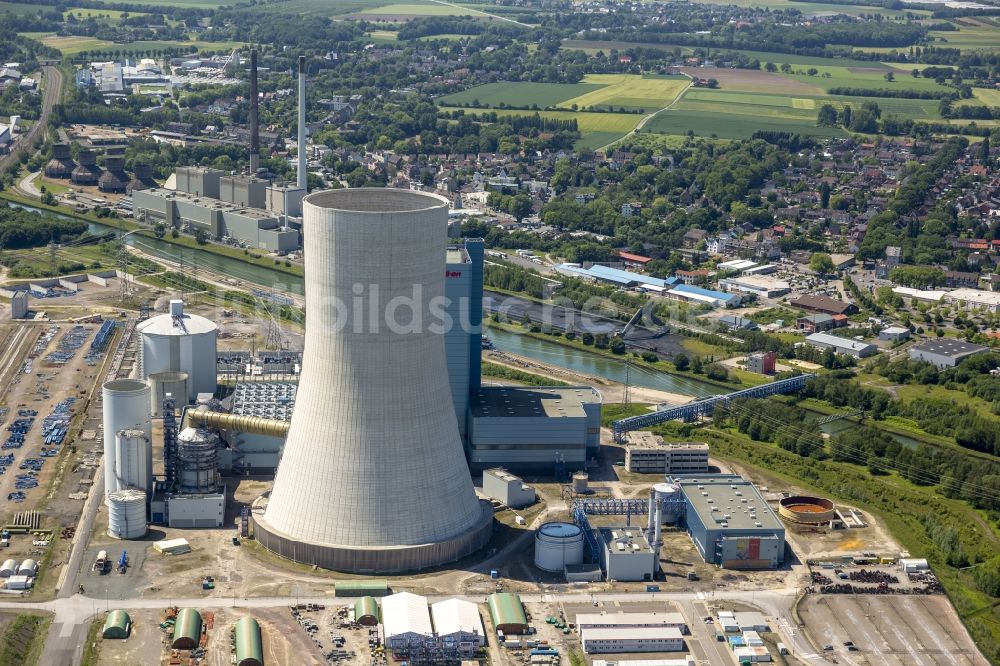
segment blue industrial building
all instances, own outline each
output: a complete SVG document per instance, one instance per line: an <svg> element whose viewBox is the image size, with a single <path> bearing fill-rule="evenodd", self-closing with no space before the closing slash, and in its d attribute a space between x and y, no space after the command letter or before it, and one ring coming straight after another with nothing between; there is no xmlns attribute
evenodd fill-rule
<svg viewBox="0 0 1000 666"><path fill-rule="evenodd" d="M670 477L670 481L680 487L685 499L685 522L692 541L705 561L729 569L760 569L777 568L784 561L785 541L785 526L753 485L738 475L728 474L709 474L705 475L680 475Z"/></svg>

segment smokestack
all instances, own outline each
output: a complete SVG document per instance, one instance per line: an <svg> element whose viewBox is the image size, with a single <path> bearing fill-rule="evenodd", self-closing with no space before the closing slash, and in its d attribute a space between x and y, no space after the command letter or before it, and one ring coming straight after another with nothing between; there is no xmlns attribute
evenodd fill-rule
<svg viewBox="0 0 1000 666"><path fill-rule="evenodd" d="M306 90L305 57L300 55L298 63L298 94L299 98L298 115L298 160L297 183L298 188L303 190L307 189L306 162Z"/></svg>
<svg viewBox="0 0 1000 666"><path fill-rule="evenodd" d="M259 128L258 98L259 96L258 87L257 52L254 48L251 52L250 79L250 109L249 113L250 131L250 174L255 175L259 169L260 151Z"/></svg>

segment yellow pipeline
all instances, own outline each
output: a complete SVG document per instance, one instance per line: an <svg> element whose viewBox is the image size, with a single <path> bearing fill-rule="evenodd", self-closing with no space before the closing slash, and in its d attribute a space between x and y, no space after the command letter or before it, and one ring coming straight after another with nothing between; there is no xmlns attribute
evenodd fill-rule
<svg viewBox="0 0 1000 666"><path fill-rule="evenodd" d="M212 411L200 406L197 410L186 410L184 427L202 427L215 428L238 432L279 437L287 436L290 422L253 416L237 415Z"/></svg>

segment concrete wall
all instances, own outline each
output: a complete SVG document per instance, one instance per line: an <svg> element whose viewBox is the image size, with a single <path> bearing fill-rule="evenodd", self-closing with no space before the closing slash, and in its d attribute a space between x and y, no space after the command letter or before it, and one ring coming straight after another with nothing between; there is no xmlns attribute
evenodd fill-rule
<svg viewBox="0 0 1000 666"><path fill-rule="evenodd" d="M586 463L588 438L586 417L547 418L543 416L476 417L469 413L469 452L470 467L477 470L500 465L514 470L553 471L557 452L561 454L569 470L583 469Z"/></svg>
<svg viewBox="0 0 1000 666"><path fill-rule="evenodd" d="M177 191L185 192L199 196L203 196L218 199L220 194L220 178L225 175L223 171L193 167L177 167L176 172L176 187Z"/></svg>
<svg viewBox="0 0 1000 666"><path fill-rule="evenodd" d="M219 494L183 496L170 497L167 502L168 527L192 528L197 527L221 527L224 521L225 503L225 494Z"/></svg>

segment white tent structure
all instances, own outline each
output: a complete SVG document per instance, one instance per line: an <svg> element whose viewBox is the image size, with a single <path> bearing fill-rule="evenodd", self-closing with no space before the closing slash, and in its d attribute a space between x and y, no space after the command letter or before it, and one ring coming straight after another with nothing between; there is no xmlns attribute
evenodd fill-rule
<svg viewBox="0 0 1000 666"><path fill-rule="evenodd" d="M459 599L449 599L435 603L431 607L431 613L435 630L440 638L447 641L453 641L460 644L465 643L480 646L485 645L485 629L477 605L471 602Z"/></svg>
<svg viewBox="0 0 1000 666"><path fill-rule="evenodd" d="M433 636L433 629L426 597L406 592L402 592L382 598L382 616L385 640L390 649L404 649L408 646L418 644Z"/></svg>

